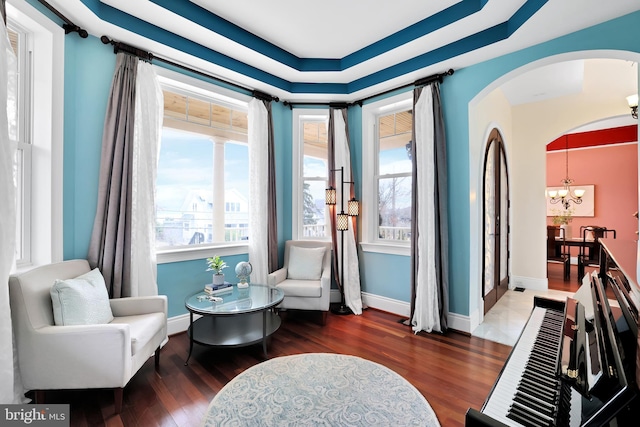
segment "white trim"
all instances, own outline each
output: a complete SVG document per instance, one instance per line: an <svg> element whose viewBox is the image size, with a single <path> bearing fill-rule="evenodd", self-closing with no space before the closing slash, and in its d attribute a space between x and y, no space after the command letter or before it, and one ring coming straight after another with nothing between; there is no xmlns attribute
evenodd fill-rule
<svg viewBox="0 0 640 427"><path fill-rule="evenodd" d="M184 314L168 318L167 321L167 332L169 336L177 334L183 332L187 331L188 327L189 327L190 317L189 313ZM194 313L194 321L203 316L195 314Z"/></svg>
<svg viewBox="0 0 640 427"><path fill-rule="evenodd" d="M401 316L408 317L410 314L410 303L382 296L363 292L362 293L363 306L378 309L383 311Z"/></svg>
<svg viewBox="0 0 640 427"><path fill-rule="evenodd" d="M476 310L472 312L471 313L469 317L469 328L468 332L471 333L482 323L483 317L483 311L481 310Z"/></svg>
<svg viewBox="0 0 640 427"><path fill-rule="evenodd" d="M448 328L461 332L467 333L471 334L471 328L472 320L470 316L465 316L460 314L454 313L448 313L447 322L448 320Z"/></svg>
<svg viewBox="0 0 640 427"><path fill-rule="evenodd" d="M377 233L378 217L377 197L374 179L377 167L376 151L377 147L376 138L376 116L382 113L388 114L408 108L412 108L413 93L411 89L407 91L378 101L367 104L362 107L362 187L362 213L361 218L362 242L367 246L368 250L373 252L392 253L386 252L376 237ZM377 246L372 245L378 243L380 247L376 250ZM406 244L407 252L410 244Z"/></svg>
<svg viewBox="0 0 640 427"><path fill-rule="evenodd" d="M188 92L192 97L194 93L199 95L204 99L209 99L214 98L217 102L228 105L232 108L237 109L248 110L248 103L252 98L251 96L229 89L162 67L156 65L154 68L162 87L170 87L184 93Z"/></svg>
<svg viewBox="0 0 640 427"><path fill-rule="evenodd" d="M248 102L252 100L252 97L232 90L209 83L199 79L158 66L153 66L162 88L224 106L239 111L248 112ZM162 247L155 247L157 264L161 264L201 259L217 255L224 256L244 254L248 254L248 244L245 240L240 243L236 242L223 242L212 244L208 244Z"/></svg>
<svg viewBox="0 0 640 427"><path fill-rule="evenodd" d="M7 3L7 15L24 27L32 34L33 46L32 130L33 153L32 158L32 177L31 210L32 215L31 244L31 263L20 268L60 261L63 257L63 174L64 90L64 40L65 34L63 29L43 15L27 2ZM33 242L37 235L38 242Z"/></svg>
<svg viewBox="0 0 640 427"><path fill-rule="evenodd" d="M527 289L538 291L548 291L548 278L541 279L528 277L518 276L512 276L513 287L521 287Z"/></svg>
<svg viewBox="0 0 640 427"><path fill-rule="evenodd" d="M301 124L302 119L325 120L328 124L329 116L329 109L317 109L293 108L293 115L292 138L292 170L291 189L292 193L291 214L291 232L292 240L304 240L303 223L301 220L303 213L302 197L304 181L304 175L303 159L304 153L303 147L304 139ZM330 236L327 233L324 238L313 237L308 239L319 240L329 240ZM326 227L330 224L329 217L327 216ZM325 209L325 215L329 211Z"/></svg>
<svg viewBox="0 0 640 427"><path fill-rule="evenodd" d="M405 256L411 256L411 248L406 245L397 245L389 244L373 243L361 242L360 245L363 252L369 252L387 254Z"/></svg>
<svg viewBox="0 0 640 427"><path fill-rule="evenodd" d="M410 306L408 302L393 299L378 295L362 292L363 304L367 307L373 308L403 317L408 317L410 313ZM177 316L170 317L167 323L168 331L168 335L174 335L186 331L189 326L189 314L185 313ZM471 321L469 317L455 313L449 313L448 318L448 327L458 331L471 333ZM331 289L331 302L340 302L340 295L339 290ZM194 315L194 321L202 316Z"/></svg>
<svg viewBox="0 0 640 427"><path fill-rule="evenodd" d="M193 260L202 259L216 255L224 256L235 255L248 254L248 244L239 245L202 246L194 247L183 247L176 249L175 248L165 251L156 251L157 264L161 264L186 261Z"/></svg>
<svg viewBox="0 0 640 427"><path fill-rule="evenodd" d="M478 162L477 175L475 181L470 174L470 190L473 197L469 198L477 203L470 203L471 212L470 217L470 290L469 313L479 313L478 324L482 323L484 316L484 297L482 293L483 280L482 261L482 256L484 248L484 243L482 238L484 221L482 208L484 191L483 187L484 173L484 162L490 134L496 128L503 139L507 167L508 171L512 171L510 147L505 137L505 131L499 123L492 121L487 125L480 148ZM513 184L511 180L511 173L508 177L509 181L508 185L509 191L508 197L510 201ZM508 239L510 255L512 250L513 238L510 230ZM510 256L508 262L508 275L511 276L513 258ZM509 224L513 224L513 208L509 207ZM509 278L513 284L513 277ZM479 254L475 258L473 254ZM474 244L477 249L473 250ZM470 129L470 139L472 137Z"/></svg>

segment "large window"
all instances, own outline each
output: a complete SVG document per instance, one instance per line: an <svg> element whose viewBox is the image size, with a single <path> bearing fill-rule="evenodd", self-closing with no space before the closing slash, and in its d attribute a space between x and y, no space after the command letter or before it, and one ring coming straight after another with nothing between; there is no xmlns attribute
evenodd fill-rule
<svg viewBox="0 0 640 427"><path fill-rule="evenodd" d="M379 240L402 242L408 241L410 237L411 221L411 195L412 183L411 179L412 165L410 156L412 127L412 110L404 110L388 113L382 113L377 116L377 171L376 175L378 211L379 220L377 236Z"/></svg>
<svg viewBox="0 0 640 427"><path fill-rule="evenodd" d="M156 208L156 241L158 250L163 251L190 248L239 244L245 244L251 234L248 227L249 203L249 184L247 130L247 103L224 95L167 79L161 78L164 96L164 116L162 138L158 162Z"/></svg>
<svg viewBox="0 0 640 427"><path fill-rule="evenodd" d="M17 149L15 170L17 219L16 224L16 266L18 270L62 260L63 254L62 219L62 166L64 62L64 30L44 16L26 2L16 2L16 4L7 4L7 26L11 46L17 59L17 101L14 113L16 127L10 127L9 134Z"/></svg>
<svg viewBox="0 0 640 427"><path fill-rule="evenodd" d="M9 138L15 145L17 149L16 160L16 205L17 209L16 226L16 264L21 265L28 265L31 261L30 241L31 227L31 211L30 207L31 195L31 161L32 149L30 135L30 107L31 103L30 96L31 91L30 78L31 73L30 67L28 42L30 36L29 32L17 23L9 21L7 26L10 43L17 60L17 101L13 120L9 121L16 124L9 127Z"/></svg>
<svg viewBox="0 0 640 427"><path fill-rule="evenodd" d="M364 250L408 255L411 233L411 216L412 164L411 160L412 134L412 98L409 92L363 106L363 212L362 216L363 226L363 240L362 245Z"/></svg>
<svg viewBox="0 0 640 427"><path fill-rule="evenodd" d="M328 166L327 162L328 154L328 110L313 110L295 109L294 114L293 193L293 234L296 239L321 239L328 238L328 210L325 204L325 190L328 185Z"/></svg>

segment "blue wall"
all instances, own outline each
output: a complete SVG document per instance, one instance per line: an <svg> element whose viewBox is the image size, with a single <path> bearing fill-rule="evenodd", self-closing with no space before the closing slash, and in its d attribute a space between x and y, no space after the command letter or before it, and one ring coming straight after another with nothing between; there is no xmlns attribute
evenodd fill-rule
<svg viewBox="0 0 640 427"><path fill-rule="evenodd" d="M450 269L450 310L461 315L469 315L469 256L479 257L481 254L470 254L469 215L469 169L468 104L481 90L501 76L528 63L551 55L580 50L613 49L640 52L640 11L621 18L536 46L456 71L441 87L448 146ZM81 39L74 33L66 37L65 63L64 182L64 259L86 257L96 205L102 130L108 94L115 63L115 56L110 46L104 45L96 38ZM278 229L281 260L284 242L291 237L292 111L281 103L273 103L273 111L276 146ZM361 258L362 288L364 292L409 302L409 257L366 253ZM169 296L169 316L185 313L183 298L203 285L209 278L202 260L159 265L158 269L159 292ZM354 175L358 198L362 184L362 117L360 107L354 106L348 111ZM225 257L230 266L246 259L246 255Z"/></svg>
<svg viewBox="0 0 640 427"><path fill-rule="evenodd" d="M63 251L65 259L86 258L96 210L98 181L101 152L101 144L107 101L115 66L115 57L111 46L102 44L99 39L92 37L82 39L73 33L65 37L64 137L63 218L64 236Z"/></svg>
<svg viewBox="0 0 640 427"><path fill-rule="evenodd" d="M469 264L470 256L480 257L482 254L470 254L469 207L469 129L468 104L483 89L502 76L531 62L551 56L571 52L603 50L601 49L635 52L640 52L640 12L636 12L617 19L541 44L459 70L453 75L447 78L442 86L442 99L447 137L448 156L450 243L450 311L465 315L469 315ZM607 82L603 80L602 85L606 87Z"/></svg>

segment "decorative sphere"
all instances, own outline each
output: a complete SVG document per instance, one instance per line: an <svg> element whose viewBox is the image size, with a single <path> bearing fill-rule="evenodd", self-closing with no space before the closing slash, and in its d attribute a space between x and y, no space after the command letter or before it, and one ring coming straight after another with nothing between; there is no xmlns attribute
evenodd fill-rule
<svg viewBox="0 0 640 427"><path fill-rule="evenodd" d="M248 262L240 262L236 265L235 270L235 272L238 277L242 283L246 282L252 271L252 265Z"/></svg>

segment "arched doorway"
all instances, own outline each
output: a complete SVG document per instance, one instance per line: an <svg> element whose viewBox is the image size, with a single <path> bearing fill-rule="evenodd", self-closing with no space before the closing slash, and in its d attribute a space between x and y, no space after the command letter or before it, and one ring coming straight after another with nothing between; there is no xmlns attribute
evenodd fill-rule
<svg viewBox="0 0 640 427"><path fill-rule="evenodd" d="M484 191L483 208L483 285L484 313L486 314L507 290L509 282L508 266L509 250L509 177L503 138L498 129L494 129L490 132L485 151L483 173L483 187Z"/></svg>
<svg viewBox="0 0 640 427"><path fill-rule="evenodd" d="M507 142L511 204L509 208L511 221L509 250L509 278L512 286L535 290L547 290L546 265L546 223L544 191L546 186L545 167L546 143L567 131L603 118L630 113L623 96L615 99L612 90L605 91L602 83L596 100L583 99L569 106L571 96L550 97L542 103L510 105L504 94L504 85L519 76L547 65L576 60L605 59L640 62L639 53L616 51L582 51L562 54L543 58L506 73L481 90L469 103L470 179L471 196L470 201L470 250L480 256L471 257L470 294L471 331L484 321L483 270L483 165L488 130L497 127ZM632 76L612 78L610 72L606 78L621 82L638 82L637 71Z"/></svg>

